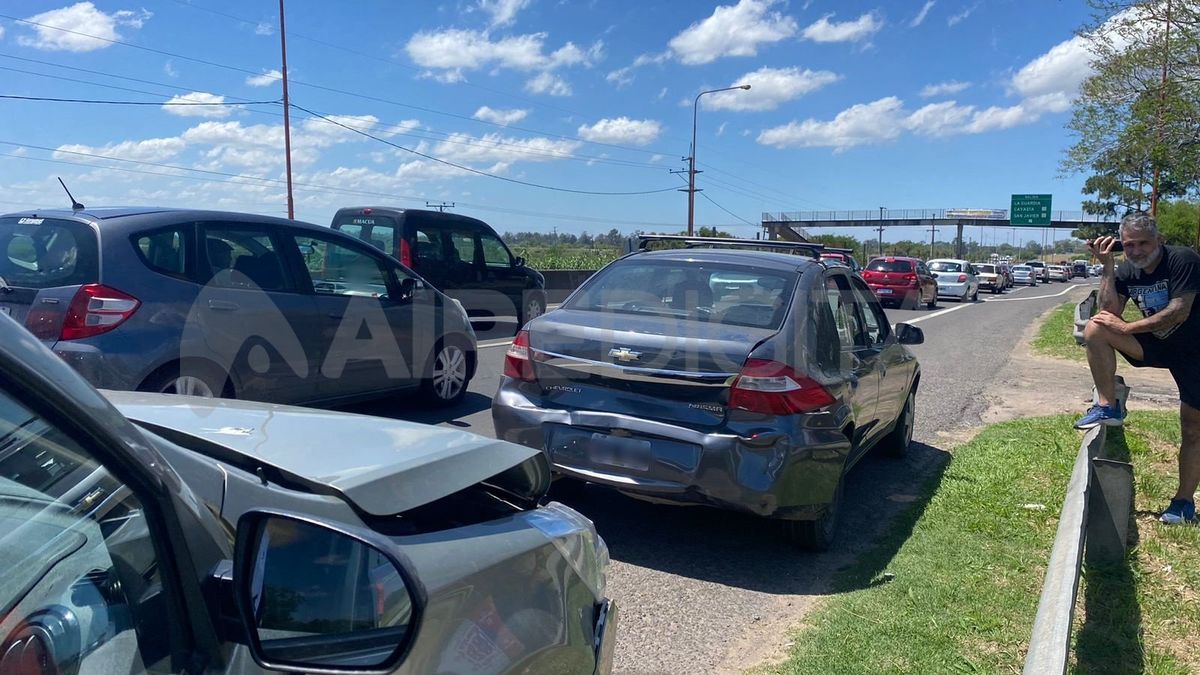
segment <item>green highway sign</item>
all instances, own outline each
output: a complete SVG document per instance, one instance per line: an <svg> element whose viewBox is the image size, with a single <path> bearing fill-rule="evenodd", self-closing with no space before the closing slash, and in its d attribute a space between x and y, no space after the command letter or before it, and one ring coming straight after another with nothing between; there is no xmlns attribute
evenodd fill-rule
<svg viewBox="0 0 1200 675"><path fill-rule="evenodd" d="M1049 226L1051 221L1051 194L1013 194L1011 198L1010 219L1010 225L1041 226Z"/></svg>

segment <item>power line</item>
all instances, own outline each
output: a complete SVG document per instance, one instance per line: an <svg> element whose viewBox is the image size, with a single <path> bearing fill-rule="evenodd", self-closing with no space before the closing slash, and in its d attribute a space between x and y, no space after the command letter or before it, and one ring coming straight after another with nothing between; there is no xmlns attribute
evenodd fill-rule
<svg viewBox="0 0 1200 675"><path fill-rule="evenodd" d="M589 140L577 137L505 125L468 116L350 91L335 88L290 78L289 82L295 86L303 86L341 95L354 97L406 108L502 128L518 130L543 136L567 139L634 152L649 154L664 154L657 151ZM0 17L20 23L68 33L139 50L254 76L259 76L263 73L248 69L139 45L121 40L112 39L19 18L1 13Z"/></svg>
<svg viewBox="0 0 1200 675"><path fill-rule="evenodd" d="M441 132L430 129L425 132L434 136L423 135L409 132L400 132L396 134L425 140L479 147L491 147L502 146L514 148L513 152L525 154L640 168L659 169L658 165L642 162L579 154L531 150L516 143L478 139L478 143L455 139L456 133ZM1 66L0 69L40 77L135 93L157 96L165 96L159 93L26 70ZM40 61L0 54L1 58L15 58L19 60L122 79L186 91L195 91L195 88L178 87L173 85L134 78L130 78ZM213 93L249 105L257 102L230 95ZM268 111L251 110L251 112L281 117L282 113L272 113ZM380 122L382 126L403 127L400 123L390 124Z"/></svg>
<svg viewBox="0 0 1200 675"><path fill-rule="evenodd" d="M0 99L42 102L51 102L85 104L101 104L127 106L231 106L254 105L279 105L281 101L254 101L230 103L220 102L162 101L142 101L82 99L7 95L0 94Z"/></svg>
<svg viewBox="0 0 1200 675"><path fill-rule="evenodd" d="M389 141L316 113L294 103L292 107L363 136L398 149L444 165L450 166L467 172L511 183L547 190L576 194L606 196L625 196L644 195L675 191L675 188L666 188L644 191L634 191L614 192L581 190L549 186L490 173L445 160Z"/></svg>
<svg viewBox="0 0 1200 675"><path fill-rule="evenodd" d="M142 160L134 160L77 151L70 151L0 140L0 144L104 160L144 165L181 171L205 174L201 176L126 168L95 163L33 157L18 154L0 153L0 157L75 166L214 183L255 186L264 183L279 185L285 184L285 180L260 176L226 173ZM460 206L485 211L530 217L578 222L658 227L669 227L676 224L654 221L638 221L593 217L576 214L564 214L498 207L466 202L456 202ZM428 198L397 194L393 192L381 192L295 181L294 185L302 192L316 192L385 198L392 200L423 202ZM207 177L212 174L219 177Z"/></svg>
<svg viewBox="0 0 1200 675"><path fill-rule="evenodd" d="M714 200L703 191L697 190L702 196L715 206L729 215L752 227L757 227L761 224L751 222L732 212ZM688 181L682 175L677 173L676 175L687 185Z"/></svg>

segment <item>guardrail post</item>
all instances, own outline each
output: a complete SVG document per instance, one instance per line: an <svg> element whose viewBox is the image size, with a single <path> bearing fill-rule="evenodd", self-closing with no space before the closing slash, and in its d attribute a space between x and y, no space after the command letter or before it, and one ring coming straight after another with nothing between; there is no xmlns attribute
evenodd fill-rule
<svg viewBox="0 0 1200 675"><path fill-rule="evenodd" d="M1091 461L1092 483L1089 489L1085 554L1086 563L1090 565L1121 563L1126 555L1129 520L1133 497L1133 469L1132 464L1094 457Z"/></svg>

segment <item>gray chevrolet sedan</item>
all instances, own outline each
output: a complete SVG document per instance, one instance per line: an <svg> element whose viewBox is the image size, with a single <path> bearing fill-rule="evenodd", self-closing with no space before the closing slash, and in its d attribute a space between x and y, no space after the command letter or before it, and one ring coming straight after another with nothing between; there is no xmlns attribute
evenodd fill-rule
<svg viewBox="0 0 1200 675"><path fill-rule="evenodd" d="M459 431L391 420L278 405L147 393L98 392L16 322L0 315L0 674L168 673L251 675L269 672L322 673L605 673L611 669L617 614L604 592L608 551L589 520L562 504L543 502L551 471L541 452Z"/></svg>
<svg viewBox="0 0 1200 675"><path fill-rule="evenodd" d="M920 329L901 323L894 330L865 282L845 266L816 259L821 247L692 239L684 249L634 252L610 264L587 281L558 309L530 322L517 336L506 356L505 373L491 411L498 437L544 451L558 474L616 488L633 496L656 501L712 505L783 520L790 535L803 547L820 550L832 545L845 473L874 446L902 456L911 442L920 366L905 345L924 341Z"/></svg>

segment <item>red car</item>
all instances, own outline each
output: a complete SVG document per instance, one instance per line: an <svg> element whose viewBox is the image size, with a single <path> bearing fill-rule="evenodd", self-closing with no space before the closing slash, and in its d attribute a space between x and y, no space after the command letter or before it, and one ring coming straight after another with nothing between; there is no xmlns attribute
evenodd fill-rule
<svg viewBox="0 0 1200 675"><path fill-rule="evenodd" d="M862 273L864 279L884 305L890 304L904 308L911 308L923 302L929 309L935 307L937 296L937 281L923 261L908 257L879 257L871 260Z"/></svg>

